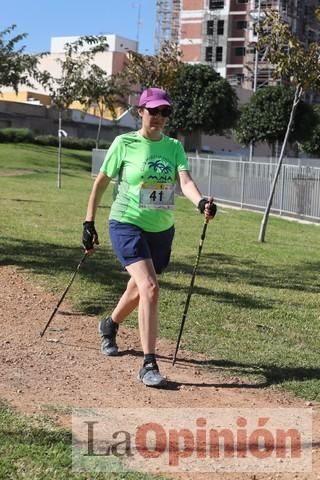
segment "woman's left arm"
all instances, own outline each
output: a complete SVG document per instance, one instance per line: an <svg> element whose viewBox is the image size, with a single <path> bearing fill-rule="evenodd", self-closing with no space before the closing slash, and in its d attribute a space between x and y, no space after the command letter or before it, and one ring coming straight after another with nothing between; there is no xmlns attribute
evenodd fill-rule
<svg viewBox="0 0 320 480"><path fill-rule="evenodd" d="M178 177L182 193L198 208L203 209L199 207L199 202L204 199L192 178L190 172L186 170L181 170L183 171L178 171ZM207 202L203 202L205 203L202 214L203 213L205 214L206 218L210 219L214 217L213 211L211 206L213 203L213 198L211 197L206 198Z"/></svg>
<svg viewBox="0 0 320 480"><path fill-rule="evenodd" d="M181 190L184 195L196 206L198 206L199 202L202 198L202 196L191 176L190 172L186 170L182 170L184 171L178 171L178 176Z"/></svg>

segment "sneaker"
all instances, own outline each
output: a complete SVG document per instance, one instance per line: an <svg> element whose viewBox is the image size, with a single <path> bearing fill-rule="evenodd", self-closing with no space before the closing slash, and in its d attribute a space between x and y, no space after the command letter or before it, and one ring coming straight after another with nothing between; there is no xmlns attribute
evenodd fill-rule
<svg viewBox="0 0 320 480"><path fill-rule="evenodd" d="M119 325L114 323L110 316L108 318L101 320L99 324L99 333L101 337L101 352L108 356L116 356L118 353L118 347L116 343L116 336L118 331Z"/></svg>
<svg viewBox="0 0 320 480"><path fill-rule="evenodd" d="M165 386L167 382L165 378L166 377L161 376L159 369L156 363L148 363L142 367L139 372L138 379L139 380L145 385L151 387L161 387Z"/></svg>

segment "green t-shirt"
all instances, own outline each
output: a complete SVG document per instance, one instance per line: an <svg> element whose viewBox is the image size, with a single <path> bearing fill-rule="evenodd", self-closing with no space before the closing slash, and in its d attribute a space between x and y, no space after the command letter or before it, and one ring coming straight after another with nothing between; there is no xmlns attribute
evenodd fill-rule
<svg viewBox="0 0 320 480"><path fill-rule="evenodd" d="M177 172L183 170L189 170L188 162L183 147L179 141L164 135L160 141L150 141L137 132L131 132L116 137L107 153L100 171L109 177L118 179L114 194L114 201L111 208L109 219L113 219L123 223L129 223L134 224L146 231L153 232L159 232L170 228L174 222L172 208L147 208L141 206L145 203L141 200L149 195L151 204L154 198L156 205L161 206L160 200L168 198L165 190L172 190L176 182Z"/></svg>

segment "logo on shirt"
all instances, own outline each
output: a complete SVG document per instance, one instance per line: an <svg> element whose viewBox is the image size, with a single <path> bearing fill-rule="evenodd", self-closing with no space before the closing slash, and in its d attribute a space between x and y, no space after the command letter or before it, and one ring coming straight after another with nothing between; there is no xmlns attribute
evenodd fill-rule
<svg viewBox="0 0 320 480"><path fill-rule="evenodd" d="M159 182L168 183L168 182L172 183L174 182L173 173L173 168L165 161L161 158L152 158L147 160L147 168L152 171L147 177L147 179Z"/></svg>

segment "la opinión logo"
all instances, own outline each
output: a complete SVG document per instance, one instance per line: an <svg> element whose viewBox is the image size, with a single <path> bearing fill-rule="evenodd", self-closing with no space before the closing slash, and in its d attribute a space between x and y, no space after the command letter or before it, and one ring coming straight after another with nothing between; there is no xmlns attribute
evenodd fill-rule
<svg viewBox="0 0 320 480"><path fill-rule="evenodd" d="M197 459L212 458L241 458L252 456L258 459L264 459L274 454L278 458L300 458L302 453L301 434L296 428L289 428L288 430L278 429L274 432L267 429L267 424L270 419L266 417L257 418L258 428L250 432L246 429L247 421L244 417L237 418L235 431L229 428L218 429L212 428L207 429L207 422L206 418L201 417L196 419L196 428L192 430L187 428L171 428L167 429L159 423L155 422L145 423L137 427L135 435L125 430L119 430L112 433L113 443L107 443L104 452L94 452L94 426L99 422L93 421L84 422L88 425L88 449L86 455L91 456L111 455L119 457L129 457L134 455L133 450L146 459L158 458L168 452L169 465L177 466L181 458L186 458L195 455Z"/></svg>
<svg viewBox="0 0 320 480"><path fill-rule="evenodd" d="M263 471L284 471L293 467L305 472L306 466L311 461L310 452L304 446L312 443L311 434L311 418L308 412L293 413L293 409L263 409L254 413L249 408L235 414L234 409L201 409L161 409L137 410L112 409L112 414L103 415L92 418L79 418L80 422L78 430L82 433L81 437L82 455L87 458L96 458L98 462L104 457L115 457L124 461L129 465L140 464L147 465L147 470L175 471L187 469L191 466L196 471L214 471L217 465L222 465L229 471L240 471L243 467L247 471L250 465L259 469L259 464L263 465Z"/></svg>

